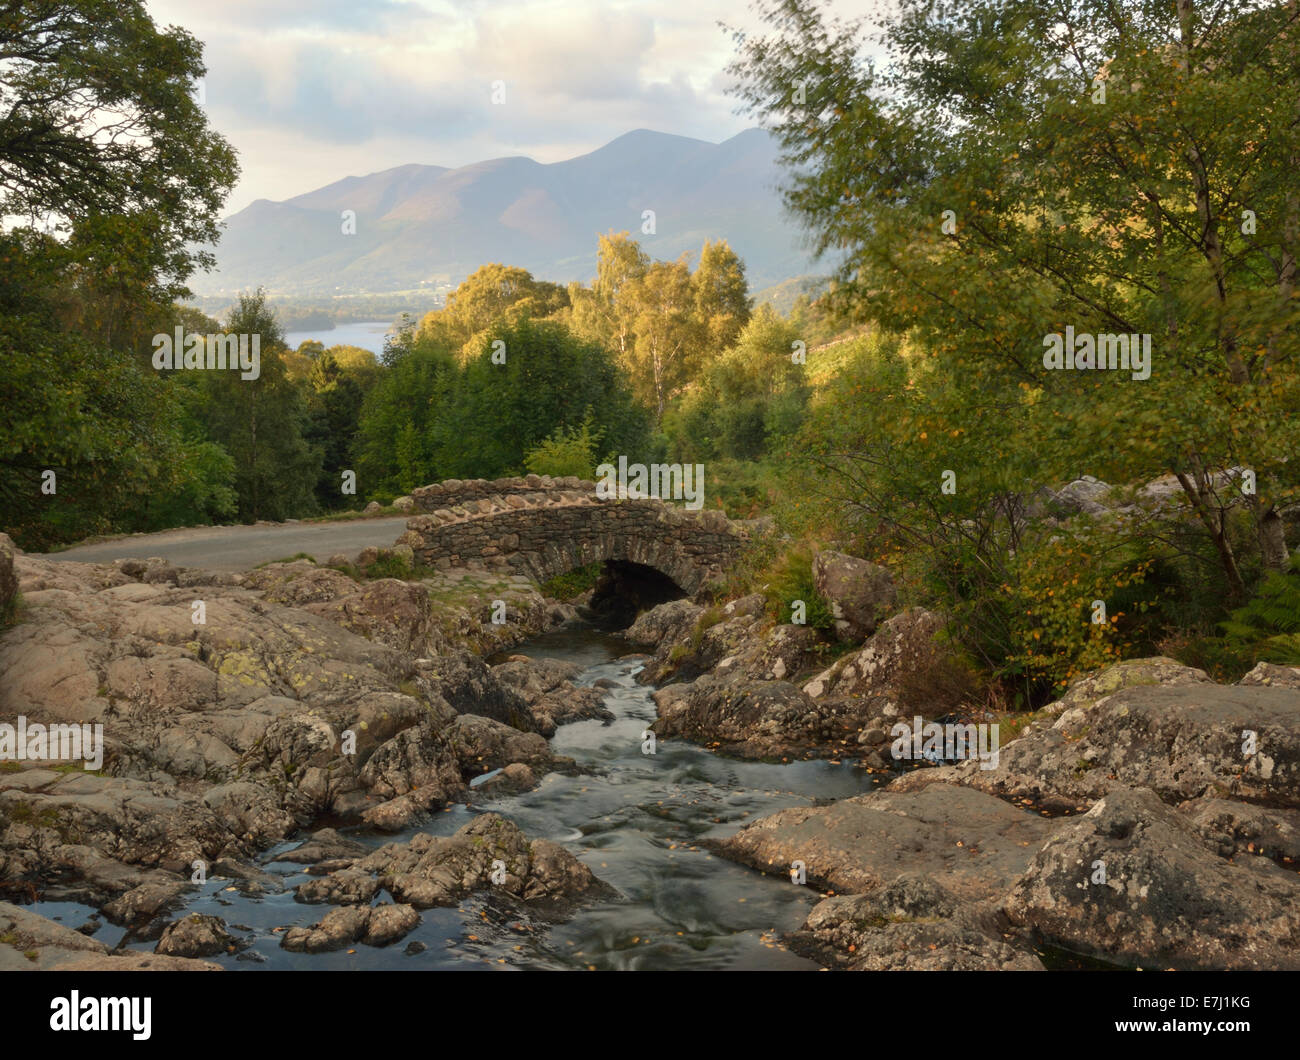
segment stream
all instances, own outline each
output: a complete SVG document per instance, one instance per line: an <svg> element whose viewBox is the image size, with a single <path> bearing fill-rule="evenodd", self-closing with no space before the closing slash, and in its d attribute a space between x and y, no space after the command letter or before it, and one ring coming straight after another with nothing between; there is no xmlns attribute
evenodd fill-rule
<svg viewBox="0 0 1300 1060"><path fill-rule="evenodd" d="M574 758L584 772L575 776L548 774L535 790L517 795L479 796L441 812L420 830L449 836L479 812L494 811L513 820L530 839L547 838L563 844L623 897L592 902L559 923L536 915L522 904L482 891L453 907L422 910L420 925L397 944L310 955L281 950L276 928L315 923L329 907L295 903L291 888L310 878L300 865L275 860L307 838L301 836L265 851L256 864L284 880L285 894L244 895L232 880L213 878L193 890L184 911L221 916L233 934L252 941L240 954L209 958L231 969L579 969L618 970L817 969L817 964L786 951L779 937L800 925L820 894L779 874L766 876L722 859L698 845L701 839L730 836L747 822L785 808L861 794L872 788L875 778L851 765L816 761L773 764L727 759L681 740L658 739L655 755L642 753L642 732L657 717L651 688L634 682L642 661L627 657L627 642L584 625L542 635L515 646L510 652L569 661L584 667L574 684L612 683L605 702L616 718L561 725L551 742L554 752ZM73 902L43 902L35 910L74 928L82 925L95 910ZM373 847L410 839L414 831L392 835L347 830L349 836ZM122 941L126 929L104 923L93 936L111 947ZM150 952L155 941L128 941L127 948ZM385 890L376 901L393 901Z"/></svg>

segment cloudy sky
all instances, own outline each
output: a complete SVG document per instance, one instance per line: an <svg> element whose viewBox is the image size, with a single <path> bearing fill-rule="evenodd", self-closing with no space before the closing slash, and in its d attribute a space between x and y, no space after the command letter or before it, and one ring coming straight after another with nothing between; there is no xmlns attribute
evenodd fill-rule
<svg viewBox="0 0 1300 1060"><path fill-rule="evenodd" d="M363 175L410 162L454 166L520 153L549 163L587 152L632 129L647 128L719 142L753 123L734 113L738 101L726 93L725 67L734 54L731 39L717 24L756 26L746 0L177 0L146 0L156 23L182 25L204 43L208 73L203 88L213 124L240 152L242 179L226 206L233 213L257 198L285 199L350 175ZM848 18L875 10L878 0L834 0L834 13ZM492 85L505 82L505 103L492 104Z"/></svg>

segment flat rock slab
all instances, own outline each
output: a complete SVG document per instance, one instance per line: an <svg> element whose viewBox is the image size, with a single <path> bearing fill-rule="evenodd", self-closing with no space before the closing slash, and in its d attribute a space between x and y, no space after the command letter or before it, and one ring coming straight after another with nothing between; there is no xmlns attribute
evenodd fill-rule
<svg viewBox="0 0 1300 1060"><path fill-rule="evenodd" d="M967 763L958 768L961 782L1007 798L1028 798L1041 805L1090 803L1118 786L1146 787L1172 803L1208 796L1256 801L1280 808L1300 808L1300 691L1280 686L1223 686L1202 683L1192 687L1129 687L1094 703L1065 710L1050 729L1033 732L1003 746L998 768L986 771ZM1254 754L1247 753L1245 733L1254 733Z"/></svg>
<svg viewBox="0 0 1300 1060"><path fill-rule="evenodd" d="M890 882L903 873L923 873L960 899L983 900L1006 891L1027 868L1035 852L1064 822L1032 815L983 792L947 784L932 784L920 791L904 793L880 791L815 808L795 808L765 817L715 845L721 855L764 871L786 874L794 861L803 861L807 877L841 892L867 893Z"/></svg>

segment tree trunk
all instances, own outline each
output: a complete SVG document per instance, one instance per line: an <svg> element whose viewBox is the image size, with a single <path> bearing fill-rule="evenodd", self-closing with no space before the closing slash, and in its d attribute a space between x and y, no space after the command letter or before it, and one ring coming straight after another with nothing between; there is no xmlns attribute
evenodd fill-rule
<svg viewBox="0 0 1300 1060"><path fill-rule="evenodd" d="M1244 602L1246 595L1245 586L1229 539L1222 518L1217 518L1211 507L1208 495L1208 483L1203 469L1197 469L1194 483L1185 472L1175 472L1179 482L1213 541L1228 583L1230 598L1235 602Z"/></svg>
<svg viewBox="0 0 1300 1060"><path fill-rule="evenodd" d="M1285 526L1278 512L1270 504L1269 509L1258 515L1257 524L1261 554L1265 569L1286 572L1290 565L1289 551L1285 539Z"/></svg>

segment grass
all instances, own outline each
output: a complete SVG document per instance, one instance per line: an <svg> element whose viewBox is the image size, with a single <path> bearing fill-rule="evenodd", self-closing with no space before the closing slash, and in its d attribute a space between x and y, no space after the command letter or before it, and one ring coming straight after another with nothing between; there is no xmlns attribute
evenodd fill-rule
<svg viewBox="0 0 1300 1060"><path fill-rule="evenodd" d="M261 569L276 564L283 564L292 563L301 560L307 560L314 564L317 562L313 555L303 552L299 552L294 555L266 562L258 565L255 569Z"/></svg>
<svg viewBox="0 0 1300 1060"><path fill-rule="evenodd" d="M418 562L411 562L403 555L392 552L381 552L378 558L363 570L364 576L369 579L393 578L403 580L416 580L419 576L420 566Z"/></svg>
<svg viewBox="0 0 1300 1060"><path fill-rule="evenodd" d="M7 816L9 821L21 824L29 824L35 827L59 830L61 837L64 832L57 808L49 808L36 812L29 803L18 802L8 807Z"/></svg>
<svg viewBox="0 0 1300 1060"><path fill-rule="evenodd" d="M406 581L419 581L428 575L431 571L417 560L413 563L402 555L386 550L381 550L378 558L373 562L363 567L351 562L327 565L328 569L332 569L345 574L357 581L391 578Z"/></svg>
<svg viewBox="0 0 1300 1060"><path fill-rule="evenodd" d="M103 769L95 770L87 770L82 762L68 762L44 767L61 774L65 774L74 773L79 775L83 773L96 776L104 776Z"/></svg>
<svg viewBox="0 0 1300 1060"><path fill-rule="evenodd" d="M373 512L347 510L304 519L303 522L319 523L324 522L341 522L404 515L410 516L418 513L413 511L405 512L390 505L386 505Z"/></svg>
<svg viewBox="0 0 1300 1060"><path fill-rule="evenodd" d="M549 579L539 587L541 593L550 598L562 601L570 600L595 587L605 566L602 562L595 562Z"/></svg>
<svg viewBox="0 0 1300 1060"><path fill-rule="evenodd" d="M723 611L721 607L715 605L706 609L699 617L696 622L691 635L690 646L690 651L698 651L702 643L703 637L706 631L721 622L723 618Z"/></svg>

